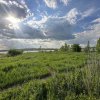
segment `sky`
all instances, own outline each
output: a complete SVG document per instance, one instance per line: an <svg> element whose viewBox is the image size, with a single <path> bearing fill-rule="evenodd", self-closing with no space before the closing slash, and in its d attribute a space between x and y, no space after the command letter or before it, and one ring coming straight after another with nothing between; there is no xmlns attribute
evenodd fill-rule
<svg viewBox="0 0 100 100"><path fill-rule="evenodd" d="M100 36L100 0L0 0L0 49L20 48L37 48L41 46L41 47L50 48L58 48L64 44L64 43L71 44L80 44L81 46L85 46L89 40L92 47L93 46L95 45L97 40Z"/></svg>

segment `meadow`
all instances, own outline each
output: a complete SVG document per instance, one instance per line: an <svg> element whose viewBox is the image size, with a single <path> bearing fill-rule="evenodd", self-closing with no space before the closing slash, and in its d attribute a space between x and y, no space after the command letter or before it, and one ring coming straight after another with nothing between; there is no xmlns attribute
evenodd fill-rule
<svg viewBox="0 0 100 100"><path fill-rule="evenodd" d="M2 55L0 55L0 100L100 100L100 55L96 53L92 53L88 54L83 52L78 53L76 52L39 52L35 53L25 53L21 55L13 57L9 57Z"/></svg>

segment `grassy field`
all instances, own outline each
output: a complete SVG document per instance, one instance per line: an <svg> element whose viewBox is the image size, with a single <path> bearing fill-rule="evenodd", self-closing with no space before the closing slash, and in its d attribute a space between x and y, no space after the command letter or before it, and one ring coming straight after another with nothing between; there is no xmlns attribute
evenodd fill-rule
<svg viewBox="0 0 100 100"><path fill-rule="evenodd" d="M27 53L14 57L8 57L1 55L0 58L0 100L100 100L100 57L98 54L94 53L88 55L84 53L78 53L68 52L70 53L62 52L46 52L48 53L43 52L40 52L36 53Z"/></svg>

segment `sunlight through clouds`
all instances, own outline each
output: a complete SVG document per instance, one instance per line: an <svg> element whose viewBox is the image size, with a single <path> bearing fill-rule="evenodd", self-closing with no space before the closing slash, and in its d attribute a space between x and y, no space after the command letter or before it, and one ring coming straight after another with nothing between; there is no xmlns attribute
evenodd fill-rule
<svg viewBox="0 0 100 100"><path fill-rule="evenodd" d="M14 17L10 15L10 17L9 15L6 19L11 22L12 27L15 29L19 29L18 23L20 22L20 19Z"/></svg>
<svg viewBox="0 0 100 100"><path fill-rule="evenodd" d="M19 42L18 43L24 44L25 40L24 42L22 39L26 40L28 39L38 41L36 45L40 43L39 39L43 40L42 41L42 46L44 42L45 46L47 45L52 46L57 45L57 42L62 41L65 42L70 43L74 43L85 44L87 40L93 41L90 43L94 44L97 42L95 42L100 36L99 30L100 10L100 2L99 0L93 1L95 0L37 0L0 0L0 39L2 39L1 46L5 40L5 39L9 39L9 41L12 41L12 39L20 39L18 40ZM20 47L15 41L14 43L16 44L15 48ZM13 42L8 42L10 43L8 45L6 41L5 44L6 46L11 44ZM49 39L48 43L47 43L46 39ZM31 45L27 44L24 45L29 45L31 48ZM56 42L52 42L52 41L56 41ZM51 43L50 45L49 43L50 41ZM93 38L94 36L94 40Z"/></svg>
<svg viewBox="0 0 100 100"><path fill-rule="evenodd" d="M0 0L0 3L7 4L7 2L3 0Z"/></svg>

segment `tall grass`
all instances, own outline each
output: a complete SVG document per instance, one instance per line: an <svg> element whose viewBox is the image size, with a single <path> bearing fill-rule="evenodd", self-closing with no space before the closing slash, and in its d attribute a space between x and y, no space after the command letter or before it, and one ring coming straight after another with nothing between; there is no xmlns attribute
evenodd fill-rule
<svg viewBox="0 0 100 100"><path fill-rule="evenodd" d="M1 78L0 79L0 100L99 100L100 98L100 55L99 55L95 53L91 53L87 55L83 53L75 53L57 52L53 52L49 53L27 53L19 56L13 57L9 57L0 59L0 74Z"/></svg>

